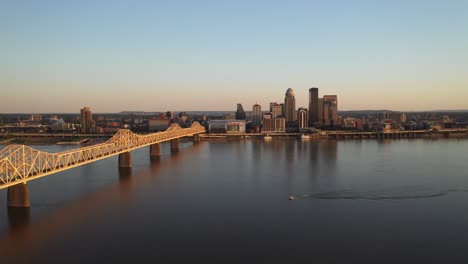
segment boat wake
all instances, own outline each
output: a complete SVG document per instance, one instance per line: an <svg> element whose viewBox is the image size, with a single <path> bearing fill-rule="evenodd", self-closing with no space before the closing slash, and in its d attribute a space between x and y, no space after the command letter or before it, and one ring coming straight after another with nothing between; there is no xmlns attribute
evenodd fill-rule
<svg viewBox="0 0 468 264"><path fill-rule="evenodd" d="M352 200L401 200L420 199L438 197L446 195L450 193L457 192L468 192L468 189L459 189L437 190L423 190L404 188L405 189L383 190L366 191L352 190L342 190L318 193L314 193L300 196L290 196L288 200L315 199L322 199L337 200L341 199Z"/></svg>

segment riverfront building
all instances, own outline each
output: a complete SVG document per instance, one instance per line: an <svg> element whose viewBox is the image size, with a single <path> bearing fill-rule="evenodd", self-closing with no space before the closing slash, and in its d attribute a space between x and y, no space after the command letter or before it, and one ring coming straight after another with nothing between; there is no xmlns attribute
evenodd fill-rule
<svg viewBox="0 0 468 264"><path fill-rule="evenodd" d="M246 124L245 120L210 120L208 123L208 129L209 133L229 133L227 134L235 133L233 134L240 133L245 133L246 131Z"/></svg>
<svg viewBox="0 0 468 264"><path fill-rule="evenodd" d="M286 130L286 123L285 118L280 117L274 118L268 118L265 116L264 115L262 132L285 132Z"/></svg>

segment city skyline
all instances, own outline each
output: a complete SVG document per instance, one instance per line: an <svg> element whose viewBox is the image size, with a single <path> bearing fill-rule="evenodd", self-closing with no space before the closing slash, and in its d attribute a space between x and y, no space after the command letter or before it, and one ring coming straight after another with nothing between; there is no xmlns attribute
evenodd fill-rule
<svg viewBox="0 0 468 264"><path fill-rule="evenodd" d="M418 2L394 1L386 3L369 1L354 1L320 2L298 1L287 3L266 1L221 3L214 1L171 3L143 1L136 4L129 1L90 3L78 2L24 1L3 3L0 27L4 40L0 44L0 49L4 57L0 64L0 84L2 95L1 113L73 113L84 106L91 106L96 113L113 113L127 110L164 112L169 110L194 111L230 111L240 102L248 109L257 102L265 110L270 102L281 102L286 88L293 88L296 94L296 108L308 106L308 88L318 87L322 94L337 94L340 98L340 111L351 110L386 109L398 111L468 110L468 76L467 54L468 37L466 33L468 3L464 1L439 2L433 1Z"/></svg>

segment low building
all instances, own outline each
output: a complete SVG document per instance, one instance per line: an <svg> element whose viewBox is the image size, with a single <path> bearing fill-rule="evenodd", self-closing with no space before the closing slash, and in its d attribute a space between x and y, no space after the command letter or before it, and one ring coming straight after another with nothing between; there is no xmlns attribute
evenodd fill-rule
<svg viewBox="0 0 468 264"><path fill-rule="evenodd" d="M287 119L278 117L279 118L270 119L272 118L265 118L263 119L263 123L262 132L285 132L286 128L286 120Z"/></svg>
<svg viewBox="0 0 468 264"><path fill-rule="evenodd" d="M169 126L171 121L170 119L162 118L151 118L153 119L148 119L148 131L151 132L162 131L166 130Z"/></svg>
<svg viewBox="0 0 468 264"><path fill-rule="evenodd" d="M245 120L210 120L208 123L208 129L209 133L245 133L246 129L246 124Z"/></svg>

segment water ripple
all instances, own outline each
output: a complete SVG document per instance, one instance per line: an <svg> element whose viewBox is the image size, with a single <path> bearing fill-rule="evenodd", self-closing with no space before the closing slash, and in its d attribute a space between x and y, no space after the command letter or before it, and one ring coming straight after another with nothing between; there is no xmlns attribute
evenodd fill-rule
<svg viewBox="0 0 468 264"><path fill-rule="evenodd" d="M458 189L436 190L425 190L406 188L399 188L401 189L378 190L367 191L355 190L342 190L309 194L300 196L290 196L288 200L315 199L322 199L337 200L341 199L354 200L399 200L420 199L438 197L446 195L450 193L457 192L468 192L468 189Z"/></svg>

